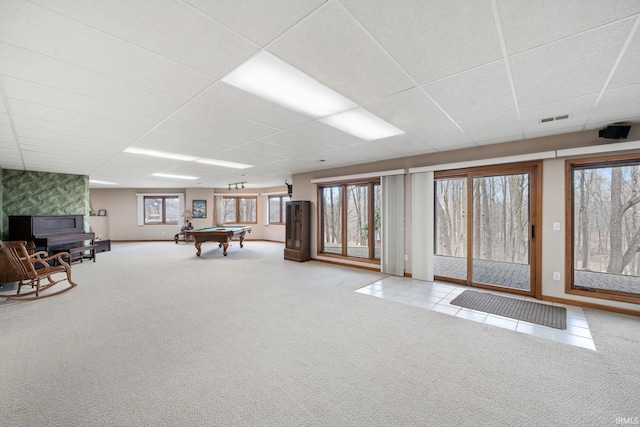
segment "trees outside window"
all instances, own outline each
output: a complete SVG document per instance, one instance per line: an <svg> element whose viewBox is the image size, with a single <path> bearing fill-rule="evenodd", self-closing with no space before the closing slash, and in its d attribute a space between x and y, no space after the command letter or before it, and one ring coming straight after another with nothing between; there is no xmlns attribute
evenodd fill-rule
<svg viewBox="0 0 640 427"><path fill-rule="evenodd" d="M319 249L319 253L375 260L380 260L381 212L381 188L379 180L355 183L328 185L319 188L320 212L322 235Z"/></svg>
<svg viewBox="0 0 640 427"><path fill-rule="evenodd" d="M223 197L223 223L256 223L257 213L257 197Z"/></svg>
<svg viewBox="0 0 640 427"><path fill-rule="evenodd" d="M596 159L573 160L567 162L569 206L571 221L568 230L568 245L571 249L571 258L567 269L570 286L569 292L578 293L585 291L591 296L637 302L640 298L640 157L636 156L619 156Z"/></svg>
<svg viewBox="0 0 640 427"><path fill-rule="evenodd" d="M144 196L144 224L178 224L180 216L179 207L179 200L177 196Z"/></svg>
<svg viewBox="0 0 640 427"><path fill-rule="evenodd" d="M287 196L270 196L268 205L269 211L269 224L282 224L286 222L285 213L285 206L287 201L290 201L291 198Z"/></svg>

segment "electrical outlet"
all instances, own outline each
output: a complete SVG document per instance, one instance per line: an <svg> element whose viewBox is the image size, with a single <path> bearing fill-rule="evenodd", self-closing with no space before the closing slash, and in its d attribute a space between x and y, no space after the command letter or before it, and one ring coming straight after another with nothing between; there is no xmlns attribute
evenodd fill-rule
<svg viewBox="0 0 640 427"><path fill-rule="evenodd" d="M553 279L557 281L561 280L560 279L560 272L554 272L553 275Z"/></svg>
<svg viewBox="0 0 640 427"><path fill-rule="evenodd" d="M561 224L558 222L554 222L553 225L553 230L556 231L560 231L561 228Z"/></svg>
<svg viewBox="0 0 640 427"><path fill-rule="evenodd" d="M406 253L404 256L404 261L408 261L408 256Z"/></svg>

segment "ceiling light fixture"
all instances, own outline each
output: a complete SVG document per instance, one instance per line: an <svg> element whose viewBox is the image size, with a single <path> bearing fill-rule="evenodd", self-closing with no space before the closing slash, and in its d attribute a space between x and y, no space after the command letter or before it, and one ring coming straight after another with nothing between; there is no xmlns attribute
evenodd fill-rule
<svg viewBox="0 0 640 427"><path fill-rule="evenodd" d="M95 180L90 179L89 182L91 184L95 184L112 185L118 185L117 183L109 182L105 181Z"/></svg>
<svg viewBox="0 0 640 427"><path fill-rule="evenodd" d="M288 108L318 118L334 114L357 106L354 102L343 96L270 53L263 51L249 60L221 80L222 81Z"/></svg>
<svg viewBox="0 0 640 427"><path fill-rule="evenodd" d="M254 167L251 165L245 164L213 159L205 158L201 158L195 161L198 163L201 163L210 165L227 167L232 168L240 169L244 169Z"/></svg>
<svg viewBox="0 0 640 427"><path fill-rule="evenodd" d="M126 149L125 148L124 152L134 154L138 154L156 157L172 159L176 160L189 161L194 161L199 158L195 156L173 153L166 152L150 149L146 149L130 147Z"/></svg>
<svg viewBox="0 0 640 427"><path fill-rule="evenodd" d="M170 178L193 180L198 179L198 177L188 176L182 175L178 175L159 173L153 173L152 176Z"/></svg>
<svg viewBox="0 0 640 427"><path fill-rule="evenodd" d="M246 62L224 78L224 82L293 110L301 112L312 117L317 118L324 123L360 138L367 140L374 140L405 133L403 131L371 113L361 108L354 102L321 83L270 53L263 51ZM347 114L350 110L355 112Z"/></svg>
<svg viewBox="0 0 640 427"><path fill-rule="evenodd" d="M362 108L356 108L341 113L320 119L319 121L360 138L368 141L390 137L404 133L405 132Z"/></svg>
<svg viewBox="0 0 640 427"><path fill-rule="evenodd" d="M228 189L230 192L232 186L235 186L235 190L242 189L246 188L245 187L244 184L247 183L246 180L245 182L241 182L233 183L228 184ZM241 187L238 186L241 185Z"/></svg>

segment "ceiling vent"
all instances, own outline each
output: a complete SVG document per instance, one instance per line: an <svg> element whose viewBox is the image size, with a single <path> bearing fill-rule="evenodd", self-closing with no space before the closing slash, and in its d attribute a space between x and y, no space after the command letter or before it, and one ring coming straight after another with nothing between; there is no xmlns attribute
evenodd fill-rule
<svg viewBox="0 0 640 427"><path fill-rule="evenodd" d="M553 117L551 117L540 119L540 123L544 123L561 120L568 119L570 116L570 114L564 114L566 115L561 115Z"/></svg>

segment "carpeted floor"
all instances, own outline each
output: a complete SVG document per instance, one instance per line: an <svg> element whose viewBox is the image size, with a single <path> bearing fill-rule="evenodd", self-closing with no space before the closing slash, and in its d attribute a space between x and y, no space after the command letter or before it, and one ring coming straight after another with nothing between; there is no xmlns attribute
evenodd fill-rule
<svg viewBox="0 0 640 427"><path fill-rule="evenodd" d="M196 259L194 246L170 242L114 244L111 252L98 254L97 263L74 264L73 275L79 286L67 293L37 302L0 302L0 424L10 426L298 426L584 425L591 426L615 425L618 417L640 417L640 318L585 309L598 352L559 343L353 292L384 276L378 273L315 262L299 263L282 260L282 244L248 241L242 250L236 243L224 258L216 245L203 245L203 256Z"/></svg>

